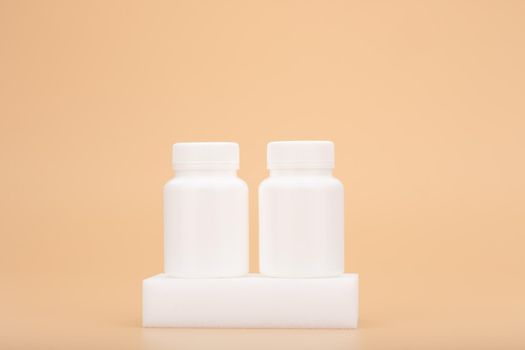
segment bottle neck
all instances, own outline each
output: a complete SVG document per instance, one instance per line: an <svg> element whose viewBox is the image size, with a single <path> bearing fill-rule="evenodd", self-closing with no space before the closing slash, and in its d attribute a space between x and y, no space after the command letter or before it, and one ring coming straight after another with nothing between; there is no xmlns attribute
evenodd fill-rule
<svg viewBox="0 0 525 350"><path fill-rule="evenodd" d="M237 177L237 170L233 169L179 169L175 171L175 176L178 177L204 177L202 176L209 177Z"/></svg>
<svg viewBox="0 0 525 350"><path fill-rule="evenodd" d="M295 169L269 169L270 176L332 176L333 169L302 169L299 168Z"/></svg>

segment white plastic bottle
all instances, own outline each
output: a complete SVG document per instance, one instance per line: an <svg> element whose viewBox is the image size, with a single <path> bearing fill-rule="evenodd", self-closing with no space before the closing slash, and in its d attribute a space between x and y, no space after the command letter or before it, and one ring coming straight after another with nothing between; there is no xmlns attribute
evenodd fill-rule
<svg viewBox="0 0 525 350"><path fill-rule="evenodd" d="M248 273L249 264L248 201L248 189L246 183L236 175L239 164L239 147L237 143L225 142L198 142L196 143L177 143L173 145L173 167L176 175L164 186L164 270L167 275L186 278L225 277L236 277Z"/></svg>
<svg viewBox="0 0 525 350"><path fill-rule="evenodd" d="M270 176L261 183L259 189L259 222L260 272L265 275L276 277L327 277L341 275L344 270L344 191L342 183L331 174L334 164L334 144L328 141L285 141L268 143L267 159Z"/></svg>

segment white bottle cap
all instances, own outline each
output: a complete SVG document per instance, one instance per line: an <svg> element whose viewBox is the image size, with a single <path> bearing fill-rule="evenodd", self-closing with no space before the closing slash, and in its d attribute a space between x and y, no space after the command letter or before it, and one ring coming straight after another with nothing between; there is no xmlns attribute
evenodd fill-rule
<svg viewBox="0 0 525 350"><path fill-rule="evenodd" d="M294 168L309 169L329 169L333 168L335 163L334 158L334 144L330 141L280 141L269 143L267 147L267 165L268 169L290 169Z"/></svg>
<svg viewBox="0 0 525 350"><path fill-rule="evenodd" d="M239 144L232 142L186 142L184 143L174 143L172 150L172 165L175 170L220 169L231 170L235 170L239 169Z"/></svg>

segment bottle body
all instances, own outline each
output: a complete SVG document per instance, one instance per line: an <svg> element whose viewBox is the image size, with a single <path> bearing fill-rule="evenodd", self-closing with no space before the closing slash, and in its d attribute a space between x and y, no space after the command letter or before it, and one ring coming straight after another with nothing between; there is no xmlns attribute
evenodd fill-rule
<svg viewBox="0 0 525 350"><path fill-rule="evenodd" d="M293 173L272 175L261 183L259 190L260 250L260 272L265 275L277 277L327 277L341 275L344 269L344 192L342 183L331 175L314 173L309 174Z"/></svg>
<svg viewBox="0 0 525 350"><path fill-rule="evenodd" d="M248 253L249 248L248 227L248 191L246 183L236 176L177 176L168 182L164 188L164 259L165 273L171 276L195 278L204 277L231 277L240 276L248 273L249 260Z"/></svg>

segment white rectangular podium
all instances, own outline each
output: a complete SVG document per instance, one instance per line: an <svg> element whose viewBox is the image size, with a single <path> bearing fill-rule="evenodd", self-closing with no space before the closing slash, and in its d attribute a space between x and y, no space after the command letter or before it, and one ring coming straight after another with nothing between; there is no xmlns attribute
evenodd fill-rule
<svg viewBox="0 0 525 350"><path fill-rule="evenodd" d="M173 278L160 274L143 280L143 327L215 328L356 328L358 320L358 274L345 274L337 277L323 278L274 278L253 274L237 278L221 278L199 279Z"/></svg>

